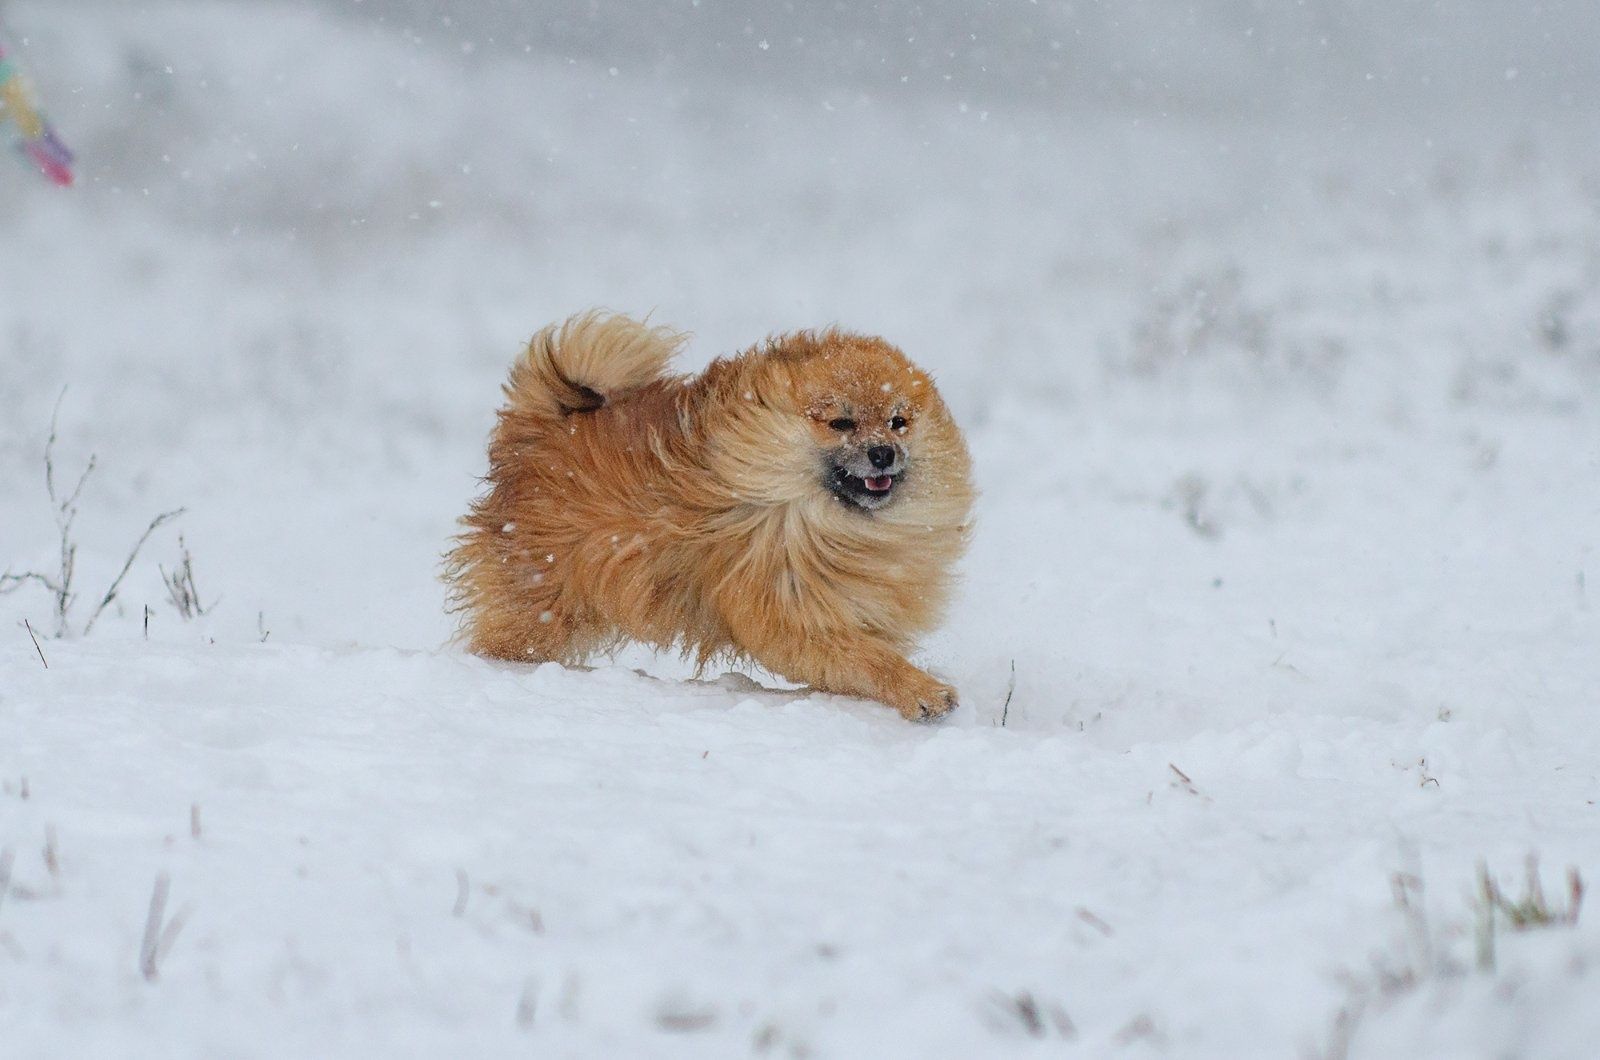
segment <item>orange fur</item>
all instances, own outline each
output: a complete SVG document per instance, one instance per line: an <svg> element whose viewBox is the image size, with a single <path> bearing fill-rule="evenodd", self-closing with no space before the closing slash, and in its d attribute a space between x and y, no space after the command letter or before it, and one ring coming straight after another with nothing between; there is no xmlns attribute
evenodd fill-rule
<svg viewBox="0 0 1600 1060"><path fill-rule="evenodd" d="M906 661L915 638L935 625L947 600L953 565L966 544L973 493L966 444L928 376L882 339L833 330L782 335L734 357L716 360L697 378L664 374L682 337L623 317L589 312L539 332L513 368L489 447L489 491L474 502L445 569L471 650L492 657L573 664L630 640L687 651L703 666L717 657L749 657L782 676L820 689L880 700L912 718L940 716L956 704L956 691ZM873 463L897 454L887 493Z"/></svg>

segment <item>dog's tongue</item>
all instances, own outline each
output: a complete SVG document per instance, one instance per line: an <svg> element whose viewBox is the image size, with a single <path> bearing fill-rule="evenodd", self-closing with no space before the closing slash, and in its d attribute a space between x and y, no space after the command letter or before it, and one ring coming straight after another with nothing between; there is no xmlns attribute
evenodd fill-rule
<svg viewBox="0 0 1600 1060"><path fill-rule="evenodd" d="M874 492L886 492L893 486L893 480L892 476L886 475L864 478L863 483L868 490Z"/></svg>

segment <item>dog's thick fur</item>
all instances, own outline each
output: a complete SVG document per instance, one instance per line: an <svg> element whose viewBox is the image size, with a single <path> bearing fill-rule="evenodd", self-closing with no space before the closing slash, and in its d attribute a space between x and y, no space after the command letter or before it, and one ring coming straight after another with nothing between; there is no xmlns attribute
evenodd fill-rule
<svg viewBox="0 0 1600 1060"><path fill-rule="evenodd" d="M947 600L953 564L966 545L973 492L964 440L928 376L884 340L834 330L783 335L687 378L664 374L683 337L621 316L590 312L541 330L512 369L489 448L488 492L475 502L445 568L470 649L488 657L573 664L630 640L683 649L704 665L718 656L747 656L790 680L887 703L911 719L940 716L956 704L956 691L906 661L915 638L935 625Z"/></svg>

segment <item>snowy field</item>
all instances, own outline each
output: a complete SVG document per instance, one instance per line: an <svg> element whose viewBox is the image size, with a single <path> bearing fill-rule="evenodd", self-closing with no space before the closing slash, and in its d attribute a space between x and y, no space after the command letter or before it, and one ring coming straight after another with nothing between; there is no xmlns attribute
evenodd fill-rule
<svg viewBox="0 0 1600 1060"><path fill-rule="evenodd" d="M95 456L67 536L78 549L64 637L51 592L29 580L0 596L0 1053L8 1057L411 1055L954 1057L1033 1055L1586 1057L1600 1044L1600 914L1568 918L1568 869L1600 882L1600 67L1600 16L1573 5L1291 5L977 6L891 4L824 17L759 5L556 5L464 4L447 20L425 3L15 2L5 12L81 173L76 189L54 190L10 158L0 170L0 570L58 575L62 537L43 474L53 408L58 498ZM957 605L919 658L963 693L946 723L915 727L875 704L793 690L759 672L690 678L678 660L631 652L586 671L487 663L450 646L437 562L474 489L504 368L533 329L591 304L642 313L695 332L688 368L777 330L835 322L888 336L934 372L972 443L982 499ZM1483 898L1480 865L1517 904L1533 857L1555 922L1520 930ZM186 550L204 614L185 617L168 595ZM83 630L152 517L183 509L151 534L90 632Z"/></svg>

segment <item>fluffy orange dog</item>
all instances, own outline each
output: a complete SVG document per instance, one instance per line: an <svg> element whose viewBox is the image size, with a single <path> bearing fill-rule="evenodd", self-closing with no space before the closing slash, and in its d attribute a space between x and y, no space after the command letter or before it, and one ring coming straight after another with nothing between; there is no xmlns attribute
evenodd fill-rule
<svg viewBox="0 0 1600 1060"><path fill-rule="evenodd" d="M935 625L949 592L952 565L965 546L973 497L966 444L928 376L884 340L834 330L783 335L687 378L664 374L684 337L628 318L591 312L541 330L512 369L489 448L489 492L474 503L446 567L471 650L499 658L574 663L630 640L683 649L704 666L714 658L748 656L777 674L824 690L876 699L915 719L938 717L956 705L956 691L906 661L915 637Z"/></svg>

